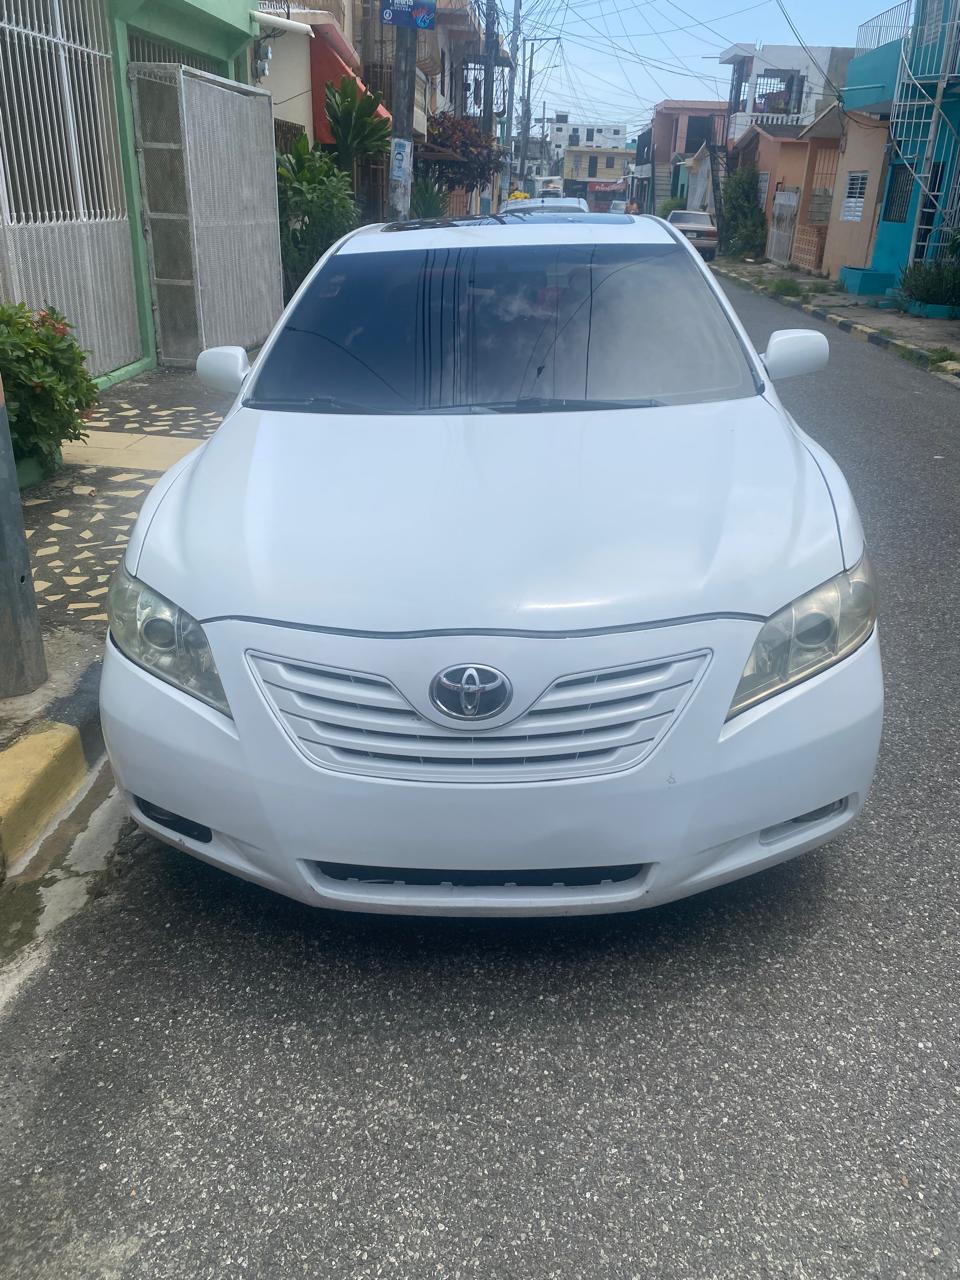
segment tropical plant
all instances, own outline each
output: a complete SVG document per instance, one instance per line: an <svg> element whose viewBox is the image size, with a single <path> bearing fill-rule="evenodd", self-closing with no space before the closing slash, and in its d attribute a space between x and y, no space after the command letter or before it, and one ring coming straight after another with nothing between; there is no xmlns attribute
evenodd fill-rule
<svg viewBox="0 0 960 1280"><path fill-rule="evenodd" d="M449 210L449 193L428 176L422 175L413 182L411 190L410 211L412 217L419 219L437 219L447 217Z"/></svg>
<svg viewBox="0 0 960 1280"><path fill-rule="evenodd" d="M728 174L723 188L724 230L724 250L735 257L759 257L763 255L766 243L767 228L763 210L760 206L758 172L754 165L742 165Z"/></svg>
<svg viewBox="0 0 960 1280"><path fill-rule="evenodd" d="M390 121L376 114L383 101L381 94L362 90L353 76L344 76L338 88L332 81L327 83L325 93L326 114L333 140L333 155L338 167L350 174L354 173L356 162L375 159L390 151Z"/></svg>
<svg viewBox="0 0 960 1280"><path fill-rule="evenodd" d="M289 299L309 271L326 250L342 236L359 225L359 213L349 175L338 168L333 159L315 145L311 148L305 133L296 138L290 151L278 157L277 169L280 236L285 298Z"/></svg>
<svg viewBox="0 0 960 1280"><path fill-rule="evenodd" d="M478 122L470 117L457 117L445 111L429 116L427 139L429 153L427 161L420 166L420 173L432 177L437 185L449 191L462 187L470 192L489 183L502 165L503 153L492 136L484 134Z"/></svg>
<svg viewBox="0 0 960 1280"><path fill-rule="evenodd" d="M0 378L3 384L15 459L37 456L46 467L52 469L59 460L59 449L62 441L83 439L82 415L97 403L97 389L85 366L85 354L71 335L71 328L62 314L50 307L35 313L21 303L0 305Z"/></svg>
<svg viewBox="0 0 960 1280"><path fill-rule="evenodd" d="M672 196L663 199L657 207L657 216L664 219L668 218L670 213L676 210L685 209L686 205L685 198Z"/></svg>

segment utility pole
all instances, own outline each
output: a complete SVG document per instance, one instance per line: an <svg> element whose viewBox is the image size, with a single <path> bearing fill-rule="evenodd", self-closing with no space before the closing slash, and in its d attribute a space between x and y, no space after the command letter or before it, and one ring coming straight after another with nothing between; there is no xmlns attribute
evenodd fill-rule
<svg viewBox="0 0 960 1280"><path fill-rule="evenodd" d="M521 23L522 0L514 0L513 19L510 38L510 68L508 80L506 112L506 145L507 155L503 185L504 192L509 195L513 166L513 147L515 123L514 117L515 105L515 94Z"/></svg>
<svg viewBox="0 0 960 1280"><path fill-rule="evenodd" d="M417 31L415 27L398 25L395 29L396 40L390 105L393 118L393 135L391 143L389 195L390 213L394 220L406 220L409 216L413 153L413 121L416 84Z"/></svg>
<svg viewBox="0 0 960 1280"><path fill-rule="evenodd" d="M494 106L494 84L498 50L497 23L497 0L486 0L484 68L482 115L483 132L488 136L493 134Z"/></svg>
<svg viewBox="0 0 960 1280"><path fill-rule="evenodd" d="M2 383L0 378L0 698L11 697L31 692L46 680L47 674L23 522L21 503Z"/></svg>
<svg viewBox="0 0 960 1280"><path fill-rule="evenodd" d="M520 157L519 166L519 177L521 182L525 180L531 123L532 103L532 88L535 46L533 41L529 41L529 55L527 51L528 42L524 39L524 56L526 68L527 82L522 112Z"/></svg>

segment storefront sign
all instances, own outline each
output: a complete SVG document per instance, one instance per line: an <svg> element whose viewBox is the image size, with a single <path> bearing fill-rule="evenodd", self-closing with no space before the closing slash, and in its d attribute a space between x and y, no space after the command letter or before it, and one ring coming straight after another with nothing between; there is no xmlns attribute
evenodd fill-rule
<svg viewBox="0 0 960 1280"><path fill-rule="evenodd" d="M385 0L381 5L381 23L385 25L411 27L421 30L433 30L436 25L436 0L392 0Z"/></svg>

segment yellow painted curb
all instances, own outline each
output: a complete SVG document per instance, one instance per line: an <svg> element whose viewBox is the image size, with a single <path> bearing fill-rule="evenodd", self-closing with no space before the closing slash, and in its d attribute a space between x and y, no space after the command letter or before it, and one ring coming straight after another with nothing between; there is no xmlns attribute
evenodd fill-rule
<svg viewBox="0 0 960 1280"><path fill-rule="evenodd" d="M25 852L71 796L78 790L87 773L87 765L78 728L60 723L52 723L20 739L0 754L0 879L4 867Z"/></svg>

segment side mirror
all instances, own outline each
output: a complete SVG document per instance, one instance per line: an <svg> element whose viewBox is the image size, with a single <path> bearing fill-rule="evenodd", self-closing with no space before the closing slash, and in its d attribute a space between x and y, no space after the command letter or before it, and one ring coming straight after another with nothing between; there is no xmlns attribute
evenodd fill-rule
<svg viewBox="0 0 960 1280"><path fill-rule="evenodd" d="M201 380L208 389L235 396L240 390L251 368L245 349L238 346L221 346L207 349L201 352L197 360L196 369Z"/></svg>
<svg viewBox="0 0 960 1280"><path fill-rule="evenodd" d="M773 381L818 371L826 366L829 358L829 344L825 335L816 330L804 329L786 329L775 331L770 337L766 352L761 357L769 377Z"/></svg>

